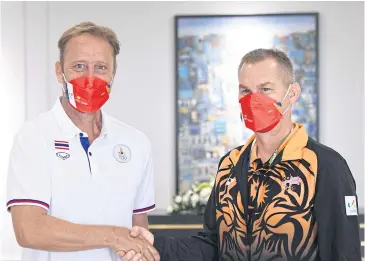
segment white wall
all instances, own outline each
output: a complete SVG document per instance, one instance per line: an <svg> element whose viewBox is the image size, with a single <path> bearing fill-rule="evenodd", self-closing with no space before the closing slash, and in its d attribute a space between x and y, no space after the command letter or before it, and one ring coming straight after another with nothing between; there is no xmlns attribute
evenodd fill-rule
<svg viewBox="0 0 365 261"><path fill-rule="evenodd" d="M26 75L25 58L26 54L25 49L24 7L21 3L7 4L2 3L1 14L2 21L1 22L1 78L0 88L1 92L1 100L0 105L1 117L0 134L2 147L1 151L0 166L0 177L1 185L0 189L1 195L0 212L2 219L6 221L1 223L1 229L0 236L4 247L1 252L1 258L19 257L19 247L15 244L14 236L12 232L12 225L9 218L5 210L5 179L6 175L8 158L9 154L7 153L11 147L13 134L15 133L25 119L26 105L25 79Z"/></svg>
<svg viewBox="0 0 365 261"><path fill-rule="evenodd" d="M357 182L360 199L364 199L364 153L363 130L364 64L364 10L362 2L345 3L337 2L184 2L177 3L167 2L28 2L2 2L3 15L2 20L3 51L6 51L6 64L17 74L8 74L12 81L11 86L1 87L9 91L9 105L6 111L17 110L8 117L13 121L11 132L22 121L50 108L61 91L54 73L54 64L58 57L57 40L65 29L81 21L90 20L110 27L115 30L122 43L122 49L118 61L118 71L111 99L106 106L106 110L114 116L146 133L152 142L156 167L156 181L157 207L164 210L169 203L175 189L174 134L174 23L173 16L179 14L242 14L292 12L319 12L320 25L319 29L320 75L320 136L321 142L334 148L346 158ZM3 259L10 260L19 259L19 251L13 238L9 216L7 216L2 238L6 242ZM1 161L1 175L5 174L3 161ZM364 200L360 200L360 205L364 207ZM351 120L351 116L355 116L357 120ZM17 91L19 96L15 97Z"/></svg>

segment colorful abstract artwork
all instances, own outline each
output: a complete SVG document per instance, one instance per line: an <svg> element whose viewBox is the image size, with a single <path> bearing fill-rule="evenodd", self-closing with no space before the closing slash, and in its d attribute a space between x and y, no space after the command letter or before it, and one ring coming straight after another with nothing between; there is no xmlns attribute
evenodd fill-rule
<svg viewBox="0 0 365 261"><path fill-rule="evenodd" d="M243 55L256 48L277 48L286 52L293 63L295 72L296 80L302 87L301 97L293 109L293 121L304 124L311 138L318 139L318 14L276 14L274 15L223 16L175 16L176 54L176 114L177 176L177 191L181 192L189 189L193 184L208 181L215 175L220 158L232 149L244 143L252 134L251 130L246 129L240 118L240 110L238 100L238 66Z"/></svg>

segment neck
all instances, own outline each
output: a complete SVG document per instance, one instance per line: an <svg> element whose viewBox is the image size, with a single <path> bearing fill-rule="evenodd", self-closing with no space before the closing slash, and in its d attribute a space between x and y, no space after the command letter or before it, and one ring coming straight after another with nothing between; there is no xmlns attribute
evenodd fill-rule
<svg viewBox="0 0 365 261"><path fill-rule="evenodd" d="M79 129L87 134L89 138L90 144L94 140L100 135L102 124L102 119L100 110L97 111L93 113L83 113L78 111L72 107L71 106L68 102L65 97L61 97L61 102L63 109L64 107L65 112L71 120Z"/></svg>
<svg viewBox="0 0 365 261"><path fill-rule="evenodd" d="M256 133L257 155L258 158L261 158L262 162L267 162L276 150L278 149L285 138L291 131L292 127L292 123L291 121L285 122L282 121L280 125L279 125L269 132L267 133Z"/></svg>

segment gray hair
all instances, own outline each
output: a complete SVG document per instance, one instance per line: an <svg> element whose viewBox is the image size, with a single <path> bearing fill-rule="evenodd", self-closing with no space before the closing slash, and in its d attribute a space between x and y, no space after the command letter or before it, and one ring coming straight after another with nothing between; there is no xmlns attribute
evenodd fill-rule
<svg viewBox="0 0 365 261"><path fill-rule="evenodd" d="M80 35L87 33L92 35L101 37L105 40L112 46L114 54L114 71L116 67L116 57L120 51L120 44L114 31L107 27L97 25L91 22L83 22L70 28L62 34L58 42L58 47L60 51L60 61L63 66L64 59L64 54L67 42L71 39Z"/></svg>
<svg viewBox="0 0 365 261"><path fill-rule="evenodd" d="M283 82L288 86L291 84L295 83L295 77L294 72L293 65L289 58L284 52L277 49L265 49L261 48L259 49L255 49L244 55L240 62L239 69L240 71L244 64L253 64L264 60L270 58L274 59L280 66L280 72L283 78Z"/></svg>

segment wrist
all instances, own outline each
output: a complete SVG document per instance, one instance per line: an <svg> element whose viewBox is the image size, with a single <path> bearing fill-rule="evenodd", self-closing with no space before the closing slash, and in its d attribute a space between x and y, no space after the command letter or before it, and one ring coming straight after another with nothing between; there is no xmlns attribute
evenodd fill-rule
<svg viewBox="0 0 365 261"><path fill-rule="evenodd" d="M118 236L117 236L119 228L120 227L116 227L112 226L114 227L108 227L107 232L107 234L105 242L107 247L115 247L113 246L117 245L118 240Z"/></svg>
<svg viewBox="0 0 365 261"><path fill-rule="evenodd" d="M114 226L109 228L108 234L106 242L106 245L109 247L115 248L116 245L120 245L120 241L127 235L125 234L129 234L127 228Z"/></svg>

